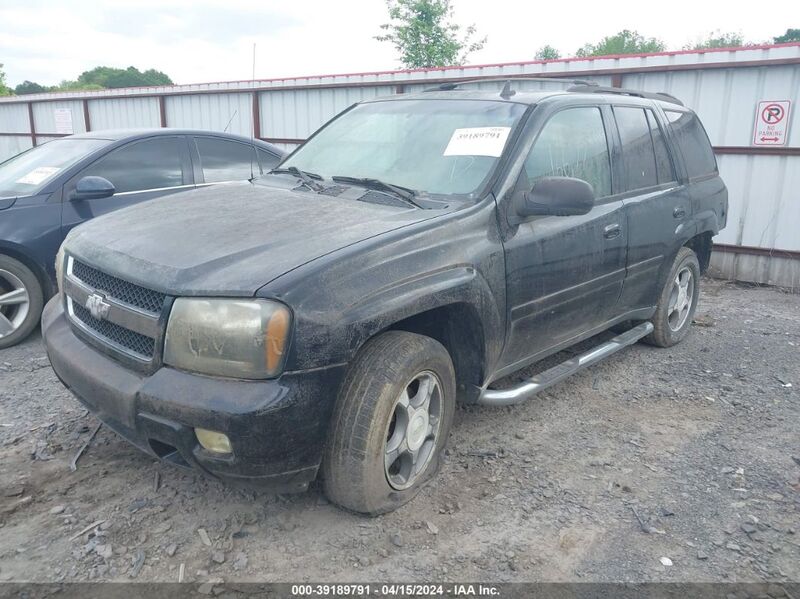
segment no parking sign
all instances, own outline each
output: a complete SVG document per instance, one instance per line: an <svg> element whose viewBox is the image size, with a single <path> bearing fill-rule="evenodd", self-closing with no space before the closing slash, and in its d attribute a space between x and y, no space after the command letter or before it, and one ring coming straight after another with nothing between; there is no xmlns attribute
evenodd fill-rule
<svg viewBox="0 0 800 599"><path fill-rule="evenodd" d="M790 106L791 102L788 100L780 100L778 101L760 101L757 106L753 142L754 145L786 145Z"/></svg>

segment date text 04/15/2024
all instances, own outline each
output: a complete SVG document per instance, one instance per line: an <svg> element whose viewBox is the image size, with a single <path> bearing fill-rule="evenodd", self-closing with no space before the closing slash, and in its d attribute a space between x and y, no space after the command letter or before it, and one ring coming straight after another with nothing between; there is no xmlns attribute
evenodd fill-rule
<svg viewBox="0 0 800 599"><path fill-rule="evenodd" d="M496 597L500 595L500 591L498 587L492 585L474 584L384 584L380 585L362 584L303 584L299 585L292 585L291 594L298 597L305 596L330 597L357 596L419 597L430 596L444 596L448 597L459 596L473 596Z"/></svg>

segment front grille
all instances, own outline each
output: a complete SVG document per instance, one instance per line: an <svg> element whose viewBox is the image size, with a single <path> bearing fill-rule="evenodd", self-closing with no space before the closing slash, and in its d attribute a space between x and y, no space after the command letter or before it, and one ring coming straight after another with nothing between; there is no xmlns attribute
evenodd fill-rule
<svg viewBox="0 0 800 599"><path fill-rule="evenodd" d="M72 310L75 317L85 326L95 332L98 336L147 359L153 359L155 347L155 340L105 320L98 320L91 315L88 310L76 302L72 302Z"/></svg>
<svg viewBox="0 0 800 599"><path fill-rule="evenodd" d="M137 285L123 280L95 269L74 259L72 266L72 275L88 286L104 294L109 297L151 313L158 314L162 311L166 297L164 294Z"/></svg>
<svg viewBox="0 0 800 599"><path fill-rule="evenodd" d="M151 372L160 366L160 348L164 334L164 314L169 308L170 298L164 294L113 276L68 256L63 284L66 312L76 332L88 337L87 341L111 357L138 370Z"/></svg>

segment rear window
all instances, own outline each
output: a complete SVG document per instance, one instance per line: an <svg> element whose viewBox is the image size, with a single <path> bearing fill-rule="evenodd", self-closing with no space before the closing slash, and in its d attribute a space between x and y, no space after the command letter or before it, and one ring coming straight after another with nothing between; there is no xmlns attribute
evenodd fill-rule
<svg viewBox="0 0 800 599"><path fill-rule="evenodd" d="M681 112L669 110L664 110L675 138L684 158L689 178L699 177L718 172L713 150L707 135L699 120L693 112Z"/></svg>
<svg viewBox="0 0 800 599"><path fill-rule="evenodd" d="M658 184L656 160L649 124L645 112L642 108L624 107L614 106L614 111L622 145L622 155L626 178L626 190L631 191L651 187Z"/></svg>
<svg viewBox="0 0 800 599"><path fill-rule="evenodd" d="M654 148L655 152L658 180L659 184L669 183L675 181L676 177L664 137L660 127L653 112L649 109L644 111L647 116Z"/></svg>
<svg viewBox="0 0 800 599"><path fill-rule="evenodd" d="M195 137L200 158L205 182L209 183L233 181L250 179L253 174L257 174L258 168L254 148L246 144L230 140L212 137Z"/></svg>

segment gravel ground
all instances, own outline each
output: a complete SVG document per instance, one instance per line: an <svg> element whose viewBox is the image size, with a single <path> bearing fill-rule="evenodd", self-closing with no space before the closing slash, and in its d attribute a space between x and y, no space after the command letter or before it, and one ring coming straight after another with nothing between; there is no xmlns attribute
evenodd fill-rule
<svg viewBox="0 0 800 599"><path fill-rule="evenodd" d="M764 288L748 288L706 280L693 332L680 346L665 350L639 344L549 390L526 404L504 409L459 408L442 474L413 501L394 513L371 519L348 514L329 504L315 487L305 495L277 496L238 490L148 458L102 427L72 473L68 464L98 424L57 382L44 355L38 333L22 345L0 352L0 581L68 581L101 580L176 581L182 569L186 581L416 581L449 580L522 581L800 581L800 296Z"/></svg>

